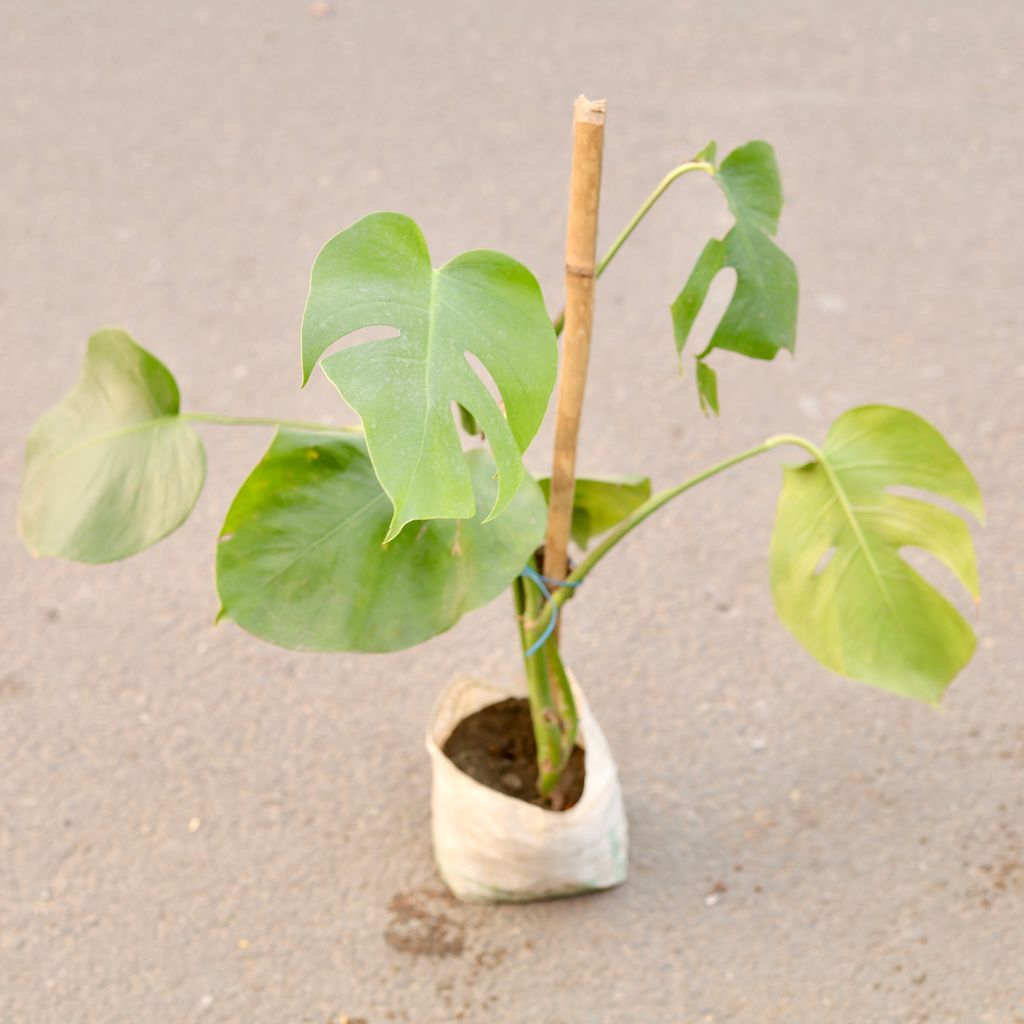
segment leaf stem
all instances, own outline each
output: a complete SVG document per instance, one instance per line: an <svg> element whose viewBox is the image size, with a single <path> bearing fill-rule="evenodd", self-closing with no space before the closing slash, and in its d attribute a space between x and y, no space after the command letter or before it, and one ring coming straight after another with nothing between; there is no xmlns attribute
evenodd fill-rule
<svg viewBox="0 0 1024 1024"><path fill-rule="evenodd" d="M692 171L700 170L713 177L715 173L715 166L708 161L697 160L686 162L676 167L666 175L633 216L595 267L595 278L599 278L621 248L658 200L674 181ZM560 335L564 326L564 308L553 321L556 336Z"/></svg>
<svg viewBox="0 0 1024 1024"><path fill-rule="evenodd" d="M679 484L661 491L650 498L614 527L594 549L586 555L568 577L567 582L571 584L581 582L606 555L612 550L630 533L656 511L675 498L703 482L736 465L781 446L789 444L805 448L817 461L825 463L821 450L809 440L794 434L780 434L766 439L763 443L724 460ZM546 603L537 620L538 633L545 627L553 612L554 607L560 607L575 593L571 587L561 587L553 593L551 601Z"/></svg>
<svg viewBox="0 0 1024 1024"><path fill-rule="evenodd" d="M706 161L688 161L676 167L666 175L634 215L598 263L594 275L599 277L646 215L665 191L679 178L692 171L698 170L703 171L713 177L715 173L714 165Z"/></svg>
<svg viewBox="0 0 1024 1024"><path fill-rule="evenodd" d="M232 426L270 426L329 433L338 433L361 432L361 428L356 426L341 426L269 417L236 417L209 413L185 412L179 414L181 419L203 423Z"/></svg>

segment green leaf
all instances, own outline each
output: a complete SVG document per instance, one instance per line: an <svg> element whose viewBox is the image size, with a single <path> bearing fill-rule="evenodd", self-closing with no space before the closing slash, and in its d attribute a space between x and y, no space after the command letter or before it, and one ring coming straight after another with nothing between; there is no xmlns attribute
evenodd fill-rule
<svg viewBox="0 0 1024 1024"><path fill-rule="evenodd" d="M223 614L254 635L286 647L309 650L390 651L413 646L453 626L463 614L492 600L513 581L545 535L546 508L538 486L528 477L500 520L484 525L479 519L428 521L383 545L391 515L390 503L374 474L363 439L357 435L334 437L282 429L236 496L224 523L217 554L217 583ZM496 489L494 462L483 449L462 456L482 508L492 504Z"/></svg>
<svg viewBox="0 0 1024 1024"><path fill-rule="evenodd" d="M981 521L984 511L977 485L963 461L932 425L906 410L885 406L865 406L848 411L832 425L819 460L786 470L771 548L771 580L776 609L782 621L819 661L837 672L884 689L935 703L973 654L975 633L953 605L899 556L903 547L923 548L945 564L968 592L978 599L978 577L971 534L963 518L928 501L891 492L897 486L923 491L954 501Z"/></svg>
<svg viewBox="0 0 1024 1024"><path fill-rule="evenodd" d="M602 478L577 478L575 485L571 530L572 539L582 550L587 547L591 539L604 533L619 523L651 496L651 484L649 478L641 476L625 476ZM538 481L547 502L550 495L550 478L543 478Z"/></svg>
<svg viewBox="0 0 1024 1024"><path fill-rule="evenodd" d="M187 518L202 488L205 474L205 455L200 439L179 414L179 393L173 377L164 365L121 330L105 329L91 336L80 377L70 393L36 422L27 442L25 472L18 516L19 532L33 555L53 556L91 563L114 561L137 553L173 531Z"/></svg>
<svg viewBox="0 0 1024 1024"><path fill-rule="evenodd" d="M726 247L724 241L713 239L706 244L681 292L673 303L671 309L677 352L681 355L695 321L702 307L713 279L725 265Z"/></svg>
<svg viewBox="0 0 1024 1024"><path fill-rule="evenodd" d="M737 275L736 286L726 312L701 356L706 355L715 349L729 350L752 358L772 360L780 349L794 350L798 289L795 265L768 236L757 232L745 233L737 228L732 229L724 239L725 249L724 266L735 268Z"/></svg>
<svg viewBox="0 0 1024 1024"><path fill-rule="evenodd" d="M736 271L736 286L730 301L706 348L697 357L701 360L717 348L760 359L772 360L780 349L794 350L798 299L798 286L795 265L773 241L783 200L779 175L773 150L767 143L754 141L728 154L715 175L736 222L722 240L714 239L706 245L671 310L677 351L681 354L715 275L728 266Z"/></svg>
<svg viewBox="0 0 1024 1024"><path fill-rule="evenodd" d="M717 376L714 370L700 359L696 361L696 378L698 393L702 411L707 414L709 410L719 415L719 407L717 389Z"/></svg>
<svg viewBox="0 0 1024 1024"><path fill-rule="evenodd" d="M469 411L459 404L457 407L459 416L460 424L465 433L470 436L483 436L478 423Z"/></svg>
<svg viewBox="0 0 1024 1024"><path fill-rule="evenodd" d="M763 141L754 141L734 150L726 156L717 171L717 180L725 195L736 220L736 227L742 235L757 231L772 236L776 233L783 204L781 180L773 148Z"/></svg>
<svg viewBox="0 0 1024 1024"><path fill-rule="evenodd" d="M693 162L706 162L714 165L717 157L717 145L715 141L711 140L692 158Z"/></svg>
<svg viewBox="0 0 1024 1024"><path fill-rule="evenodd" d="M329 346L351 331L374 325L391 325L398 336L356 345L323 358L322 368L345 400L361 417L374 470L395 507L387 537L392 540L408 522L420 519L472 517L477 506L452 413L453 401L469 411L484 432L497 464L499 485L487 518L494 518L510 504L525 476L521 457L541 424L555 379L557 355L555 337L538 284L527 268L502 253L480 250L466 253L434 271L424 238L414 221L391 212L366 217L328 242L315 261L302 332L304 380ZM478 358L501 394L503 412L465 356Z"/></svg>

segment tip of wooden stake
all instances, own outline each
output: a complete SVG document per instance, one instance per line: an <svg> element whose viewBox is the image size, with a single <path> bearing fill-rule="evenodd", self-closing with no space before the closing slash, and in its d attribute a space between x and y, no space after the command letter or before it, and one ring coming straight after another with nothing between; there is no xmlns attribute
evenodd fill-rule
<svg viewBox="0 0 1024 1024"><path fill-rule="evenodd" d="M596 124L603 124L605 118L607 102L606 100L598 100L592 101L582 94L575 100L574 111L574 120Z"/></svg>

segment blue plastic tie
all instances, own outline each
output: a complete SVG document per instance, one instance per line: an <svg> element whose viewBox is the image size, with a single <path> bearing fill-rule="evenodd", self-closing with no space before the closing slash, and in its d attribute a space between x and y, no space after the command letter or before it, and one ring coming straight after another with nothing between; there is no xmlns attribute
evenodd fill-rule
<svg viewBox="0 0 1024 1024"><path fill-rule="evenodd" d="M536 571L532 566L527 565L520 575L530 580L537 585L546 601L552 601L552 594L548 588L548 584L554 587L563 587L573 589L581 585L582 580L574 581L567 581L557 580L544 576ZM547 625L542 633L537 639L524 653L527 658L536 653L549 639L557 624L558 614L558 605L552 603L552 615Z"/></svg>

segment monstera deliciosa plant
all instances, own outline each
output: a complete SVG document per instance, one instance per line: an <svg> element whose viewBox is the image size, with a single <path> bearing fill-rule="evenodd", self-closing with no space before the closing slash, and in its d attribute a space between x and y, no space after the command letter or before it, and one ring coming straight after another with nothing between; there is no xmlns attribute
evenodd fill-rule
<svg viewBox="0 0 1024 1024"><path fill-rule="evenodd" d="M368 215L327 242L314 263L301 334L302 381L320 367L361 422L348 427L184 411L172 372L122 330L104 329L89 340L81 376L69 394L39 420L29 437L18 524L26 545L35 554L101 563L134 555L166 536L186 519L203 487L205 462L196 424L273 425L274 439L231 503L215 550L220 616L277 645L312 651L388 652L421 644L511 588L523 655L536 748L539 796L550 805L577 738L576 701L560 653L557 613L606 556L661 507L713 475L776 448L792 448L799 459L784 471L770 555L770 581L778 616L802 645L829 670L896 693L935 703L975 650L974 632L953 604L903 558L904 548L920 548L941 561L976 599L979 579L966 520L933 498L945 499L981 520L982 501L969 469L936 429L910 411L882 405L855 407L838 418L821 442L791 434L777 435L656 493L647 478L575 477L575 426L570 422L569 466L556 456L553 479L534 479L522 460L545 415L557 378L562 324L588 341L593 285L668 187L687 174L705 174L718 184L735 222L724 237L708 240L670 310L680 367L711 282L727 267L735 272L735 289L720 322L686 369L705 413L719 413L719 386L712 360L720 350L767 361L794 347L798 290L795 266L774 241L783 197L773 149L758 140L717 159L713 143L665 177L600 261L588 267L568 262L566 279L581 289L553 321L535 278L525 266L501 252L476 249L436 268L415 221L394 212ZM566 528L579 549L574 566L551 558L549 515L559 493L570 511ZM579 366L562 370L559 416L578 417L583 378ZM356 330L384 325L394 335L333 349Z"/></svg>

